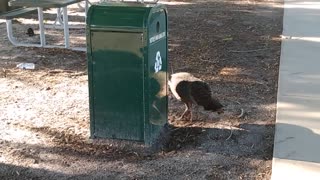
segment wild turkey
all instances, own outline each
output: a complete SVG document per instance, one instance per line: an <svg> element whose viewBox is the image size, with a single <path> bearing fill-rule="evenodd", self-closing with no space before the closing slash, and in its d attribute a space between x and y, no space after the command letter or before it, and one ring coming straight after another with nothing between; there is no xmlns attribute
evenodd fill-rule
<svg viewBox="0 0 320 180"><path fill-rule="evenodd" d="M223 113L223 105L216 99L212 97L212 93L210 88L209 85L200 79L195 77L189 73L184 72L180 72L178 73L172 74L169 83L168 83L171 91L176 98L181 101L185 103L186 107L185 111L184 112L179 119L183 118L188 111L191 115L190 119L192 122L192 105L195 104L200 105L198 106L203 106L205 111L206 110L216 112L219 114Z"/></svg>
<svg viewBox="0 0 320 180"><path fill-rule="evenodd" d="M32 28L28 28L27 31L27 33L26 34L30 36L28 37L31 37L35 35L33 29Z"/></svg>

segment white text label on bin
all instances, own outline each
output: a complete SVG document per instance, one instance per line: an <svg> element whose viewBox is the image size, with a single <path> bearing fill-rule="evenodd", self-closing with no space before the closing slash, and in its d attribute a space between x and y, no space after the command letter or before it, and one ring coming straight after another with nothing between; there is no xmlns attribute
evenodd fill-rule
<svg viewBox="0 0 320 180"><path fill-rule="evenodd" d="M165 37L166 37L166 33L164 32L161 33L154 36L149 39L150 44L159 40Z"/></svg>

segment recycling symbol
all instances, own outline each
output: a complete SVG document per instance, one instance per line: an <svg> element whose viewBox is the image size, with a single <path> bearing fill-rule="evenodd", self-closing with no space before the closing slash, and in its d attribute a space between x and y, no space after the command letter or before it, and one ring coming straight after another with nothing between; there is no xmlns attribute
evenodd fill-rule
<svg viewBox="0 0 320 180"><path fill-rule="evenodd" d="M156 54L156 60L154 68L155 69L155 73L156 73L161 70L162 66L162 61L160 53L160 52L159 50Z"/></svg>

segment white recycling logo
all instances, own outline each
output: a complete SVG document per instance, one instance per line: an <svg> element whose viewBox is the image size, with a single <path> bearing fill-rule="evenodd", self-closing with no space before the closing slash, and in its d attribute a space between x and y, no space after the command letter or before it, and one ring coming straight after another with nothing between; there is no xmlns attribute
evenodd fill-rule
<svg viewBox="0 0 320 180"><path fill-rule="evenodd" d="M160 53L160 52L159 50L156 54L156 60L154 68L155 69L155 73L156 73L162 69L162 61Z"/></svg>

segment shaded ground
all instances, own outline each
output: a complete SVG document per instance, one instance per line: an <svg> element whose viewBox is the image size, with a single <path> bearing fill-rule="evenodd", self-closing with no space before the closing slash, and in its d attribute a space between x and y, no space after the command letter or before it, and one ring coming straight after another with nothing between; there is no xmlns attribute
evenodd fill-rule
<svg viewBox="0 0 320 180"><path fill-rule="evenodd" d="M280 50L279 36L282 31L282 12L281 5L267 1L244 1L238 0L230 1L206 0L204 1L191 1L169 2L169 58L174 72L187 71L209 82L215 95L226 105L227 112L221 116L204 112L200 109L196 110L196 117L194 122L175 120L182 114L184 106L170 96L169 115L170 123L177 128L173 132L167 151L150 154L145 152L140 143L115 141L93 142L88 140L89 133L88 97L85 53L59 49L21 48L13 47L6 38L5 23L0 23L0 106L0 179L270 179L274 129L277 81ZM26 28L20 22L26 23L26 19L18 19L14 31L22 40L37 41L25 35ZM85 45L84 30L71 30L73 46ZM21 62L36 62L36 70L19 70L14 67ZM60 44L61 31L50 30L49 42ZM241 118L236 118L242 108L246 114ZM37 27L31 21L29 26L34 28L37 34ZM84 20L71 16L71 21Z"/></svg>

